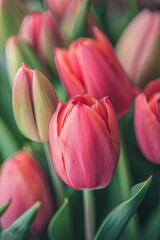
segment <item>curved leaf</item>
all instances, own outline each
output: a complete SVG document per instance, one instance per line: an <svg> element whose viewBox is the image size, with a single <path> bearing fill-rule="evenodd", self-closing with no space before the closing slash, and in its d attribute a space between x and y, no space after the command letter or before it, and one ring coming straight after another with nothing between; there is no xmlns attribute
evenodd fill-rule
<svg viewBox="0 0 160 240"><path fill-rule="evenodd" d="M118 239L118 238L129 221L136 211L140 204L144 198L148 190L151 183L152 177L149 177L145 182L135 185L132 189L132 195L134 192L134 194L129 200L124 202L117 207L109 213L102 223L97 232L95 236L94 240L114 240Z"/></svg>
<svg viewBox="0 0 160 240"><path fill-rule="evenodd" d="M33 222L38 212L40 206L40 202L37 202L22 215L7 229L1 231L0 239L3 240L23 240L26 234Z"/></svg>
<svg viewBox="0 0 160 240"><path fill-rule="evenodd" d="M75 239L73 238L72 225L72 224L70 212L69 205L69 201L66 197L66 199L64 199L64 202L53 217L49 225L48 230L48 235L50 240L54 240L52 239L59 240L63 240L65 235L65 240Z"/></svg>

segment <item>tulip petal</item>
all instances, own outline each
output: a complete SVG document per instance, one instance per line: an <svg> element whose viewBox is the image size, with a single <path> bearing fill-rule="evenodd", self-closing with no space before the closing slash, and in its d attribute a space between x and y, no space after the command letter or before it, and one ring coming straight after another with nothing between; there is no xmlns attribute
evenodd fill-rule
<svg viewBox="0 0 160 240"><path fill-rule="evenodd" d="M79 79L76 78L71 71L70 66L68 60L67 51L64 49L57 49L57 48L53 51L55 51L55 58L56 64L60 74L61 80L62 78L63 83L65 86L70 97L71 96L72 96L82 93L82 94L86 92L86 91Z"/></svg>
<svg viewBox="0 0 160 240"><path fill-rule="evenodd" d="M65 124L60 134L59 139L60 146L63 153L65 157L65 167L68 178L69 185L77 189L88 188L103 187L107 185L111 179L115 171L115 167L117 164L115 163L116 155L110 136L104 122L98 114L94 110L87 106L79 102L72 110L70 114L68 119L66 119Z"/></svg>
<svg viewBox="0 0 160 240"><path fill-rule="evenodd" d="M32 99L34 110L35 117L36 121L36 125L38 130L39 136L42 141L44 141L48 140L49 132L49 126L50 120L55 110L58 103L58 98L56 92L53 87L51 83L49 81L43 74L36 70L34 70L33 83L32 89L33 93Z"/></svg>
<svg viewBox="0 0 160 240"><path fill-rule="evenodd" d="M135 106L135 117L134 121L136 134L138 142L143 153L148 159L156 163L160 163L160 124L157 119L153 112L150 109L147 103L147 101L145 96L143 93L136 97Z"/></svg>
<svg viewBox="0 0 160 240"><path fill-rule="evenodd" d="M57 109L52 118L50 123L49 132L49 139L52 158L53 163L57 173L59 173L58 174L66 184L69 184L68 179L66 172L63 156L63 154L61 150L61 147L59 142L58 133L58 129L57 120L59 113L65 104L61 101L60 101L57 107Z"/></svg>
<svg viewBox="0 0 160 240"><path fill-rule="evenodd" d="M126 71L129 75L135 84L137 84L142 81L143 83L145 75L147 78L147 72L144 76L144 72L143 67L145 70L147 66L143 66L147 63L149 57L150 57L155 40L155 36L156 37L159 35L160 25L160 20L159 13L153 13L148 10L144 9L146 10L141 11L128 26L122 35L117 45L116 50L118 56ZM141 73L141 70L143 70L143 73Z"/></svg>
<svg viewBox="0 0 160 240"><path fill-rule="evenodd" d="M100 101L99 101L103 107L103 109L107 111L108 117L108 124L110 128L110 133L112 140L112 142L115 148L116 153L117 151L117 156L119 156L120 149L119 142L119 130L118 128L116 114L115 116L114 110L111 103L110 102L107 98L102 98L104 99L100 99Z"/></svg>

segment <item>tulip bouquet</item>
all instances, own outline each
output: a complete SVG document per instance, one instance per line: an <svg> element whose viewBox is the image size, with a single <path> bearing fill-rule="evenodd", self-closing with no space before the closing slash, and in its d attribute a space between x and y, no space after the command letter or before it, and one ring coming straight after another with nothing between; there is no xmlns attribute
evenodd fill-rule
<svg viewBox="0 0 160 240"><path fill-rule="evenodd" d="M134 0L31 0L0 0L0 240L116 240L160 240L160 59L160 1Z"/></svg>

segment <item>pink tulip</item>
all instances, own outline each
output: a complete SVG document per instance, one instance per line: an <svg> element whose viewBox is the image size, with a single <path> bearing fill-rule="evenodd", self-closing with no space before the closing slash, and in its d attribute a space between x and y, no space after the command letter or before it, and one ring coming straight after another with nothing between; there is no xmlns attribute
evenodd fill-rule
<svg viewBox="0 0 160 240"><path fill-rule="evenodd" d="M143 93L142 93L136 97L135 106L135 130L137 138L140 148L145 156L151 161L155 163L159 163L160 165L160 79L156 79L158 80L153 81L147 85Z"/></svg>
<svg viewBox="0 0 160 240"><path fill-rule="evenodd" d="M97 39L97 40L90 39L86 38L79 39L75 41L70 45L69 50L55 48L55 54L56 64L61 78L65 86L69 96L73 96L77 94L81 94L88 93L99 99L108 95L117 115L120 116L124 115L130 108L132 103L132 88L129 79L123 70L117 59L112 47L107 38L97 27L94 27L93 30Z"/></svg>
<svg viewBox="0 0 160 240"><path fill-rule="evenodd" d="M62 22L64 18L65 20L67 16L72 18L72 16L74 17L77 13L81 5L82 0L46 0L46 4L51 11L52 11L53 15L57 21L58 22Z"/></svg>
<svg viewBox="0 0 160 240"><path fill-rule="evenodd" d="M42 12L38 11L34 11L23 19L20 30L20 35L22 39L31 45L36 52L38 56L42 61L45 65L46 64L46 60L50 65L53 65L54 58L52 50L53 47L60 47L64 46L64 42L61 35L60 31L55 21L51 15L52 14L48 11Z"/></svg>
<svg viewBox="0 0 160 240"><path fill-rule="evenodd" d="M81 9L83 2L83 0L46 0L46 4L50 10L51 10L54 17L58 23L61 30L67 41L70 42L70 39L73 39L73 34L75 27L76 29L77 18L78 14ZM89 11L87 15L85 27L85 35L90 36L92 36L92 30L91 30L94 25L98 25L99 24L97 19L95 15L94 16L93 11Z"/></svg>
<svg viewBox="0 0 160 240"><path fill-rule="evenodd" d="M86 95L78 95L70 99L67 103L60 101L56 111L51 120L49 132L50 147L54 166L57 172L64 182L75 189L90 189L101 188L107 186L115 173L118 164L119 156L119 137L117 121L114 111L110 102L107 97L97 100L87 93Z"/></svg>
<svg viewBox="0 0 160 240"><path fill-rule="evenodd" d="M124 31L118 42L116 49L117 54L121 63L133 82L135 84L143 88L146 84L148 82L160 76L160 62L159 60L160 56L159 51L160 39L159 35L160 35L160 12L152 12L145 9L138 14L132 21Z"/></svg>
<svg viewBox="0 0 160 240"><path fill-rule="evenodd" d="M7 228L20 216L35 203L40 200L41 205L38 213L36 218L31 227L31 231L33 235L38 235L42 234L45 230L49 221L53 215L54 207L53 200L49 183L43 170L38 163L34 157L28 152L22 150L4 162L1 169L0 180L0 205L5 204L9 199L13 199L10 205L1 218L1 224L3 228Z"/></svg>

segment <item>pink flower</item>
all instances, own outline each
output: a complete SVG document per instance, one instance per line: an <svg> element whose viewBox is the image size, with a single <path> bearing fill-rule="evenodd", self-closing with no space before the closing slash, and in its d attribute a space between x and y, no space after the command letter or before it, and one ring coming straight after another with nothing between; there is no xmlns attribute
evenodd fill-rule
<svg viewBox="0 0 160 240"><path fill-rule="evenodd" d="M76 16L77 13L80 8L82 0L45 0L46 4L52 12L57 22L62 22L63 20L68 18L68 17L73 19L74 17L72 16Z"/></svg>
<svg viewBox="0 0 160 240"><path fill-rule="evenodd" d="M54 166L57 172L64 182L75 189L92 189L106 187L112 178L117 168L119 157L119 135L116 117L110 101L106 98L100 99L99 101L87 94L85 95L78 95L72 98L66 103L60 101L56 111L51 120L49 132L50 147Z"/></svg>
<svg viewBox="0 0 160 240"><path fill-rule="evenodd" d="M132 89L131 84L128 77L124 71L119 63L111 45L108 40L106 36L96 27L94 27L93 30L96 36L97 40L87 38L83 38L73 42L70 46L68 50L55 48L55 54L56 64L61 78L70 97L74 95L88 93L99 99L103 97L108 96L112 104L117 115L120 116L124 115L130 108L132 103Z"/></svg>
<svg viewBox="0 0 160 240"><path fill-rule="evenodd" d="M160 76L160 62L159 60L160 56L159 51L160 39L159 35L160 35L160 12L152 12L145 9L138 14L131 22L127 27L122 34L118 43L116 49L117 54L121 63L131 79L133 83L143 88L146 84L148 82Z"/></svg>
<svg viewBox="0 0 160 240"><path fill-rule="evenodd" d="M156 79L158 80L153 81L147 85L143 93L142 93L136 97L135 104L135 120L134 118L135 126L135 130L138 142L141 150L146 157L147 158L151 161L155 163L159 163L160 165L160 79Z"/></svg>
<svg viewBox="0 0 160 240"><path fill-rule="evenodd" d="M53 47L60 47L64 46L64 42L61 35L60 31L57 25L50 12L48 11L42 12L38 11L34 11L23 19L20 30L20 35L22 39L32 46L35 51L42 62L46 65L46 60L48 64L52 66L53 64L54 58L52 50Z"/></svg>
<svg viewBox="0 0 160 240"><path fill-rule="evenodd" d="M13 199L10 205L1 218L1 223L3 228L7 228L21 215L35 203L40 200L41 205L39 211L35 220L31 227L31 230L34 235L38 235L42 234L45 230L49 221L53 215L54 207L53 200L49 183L43 170L40 166L36 160L29 152L25 151L20 151L9 159L5 161L2 167L0 177L0 205L5 204L9 199Z"/></svg>

